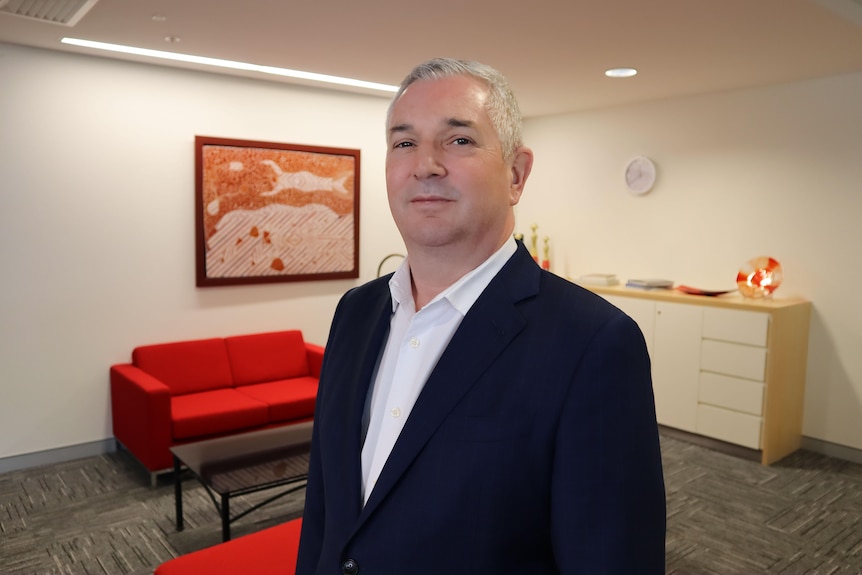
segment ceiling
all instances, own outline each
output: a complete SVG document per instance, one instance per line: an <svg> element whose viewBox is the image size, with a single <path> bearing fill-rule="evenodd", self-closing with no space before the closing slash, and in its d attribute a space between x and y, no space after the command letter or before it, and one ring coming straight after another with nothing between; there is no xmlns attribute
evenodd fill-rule
<svg viewBox="0 0 862 575"><path fill-rule="evenodd" d="M40 5L88 4L87 0L0 0L0 42L134 60L142 57L105 53L59 43L64 36L294 69L396 85L415 63L437 55L479 60L497 67L508 76L527 116L555 114L682 96L789 82L862 71L862 0L479 0L435 0L429 3L388 0L320 0L312 1L234 0L89 0L92 5L73 27L11 14ZM607 68L636 67L640 73L631 79L611 79L602 74ZM153 61L162 65L196 66ZM180 38L170 44L165 37Z"/></svg>

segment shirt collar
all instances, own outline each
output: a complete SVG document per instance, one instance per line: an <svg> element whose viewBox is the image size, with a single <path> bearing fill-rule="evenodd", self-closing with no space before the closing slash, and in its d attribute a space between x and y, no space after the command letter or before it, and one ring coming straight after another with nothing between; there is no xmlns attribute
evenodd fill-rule
<svg viewBox="0 0 862 575"><path fill-rule="evenodd" d="M434 298L429 305L445 298L462 316L466 314L487 286L510 258L517 251L517 241L511 236L499 249L481 264L466 274ZM409 305L409 309L414 309L414 305L408 256L398 267L389 282L389 286L392 299L392 309L393 313L398 309L399 305Z"/></svg>

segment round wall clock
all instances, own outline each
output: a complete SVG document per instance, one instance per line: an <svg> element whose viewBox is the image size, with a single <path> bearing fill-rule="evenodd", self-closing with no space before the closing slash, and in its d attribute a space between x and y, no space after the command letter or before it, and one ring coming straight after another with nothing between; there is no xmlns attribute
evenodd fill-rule
<svg viewBox="0 0 862 575"><path fill-rule="evenodd" d="M637 156L628 163L625 172L625 178L627 187L631 193L638 195L644 194L648 192L653 188L656 178L656 167L652 160L645 156Z"/></svg>

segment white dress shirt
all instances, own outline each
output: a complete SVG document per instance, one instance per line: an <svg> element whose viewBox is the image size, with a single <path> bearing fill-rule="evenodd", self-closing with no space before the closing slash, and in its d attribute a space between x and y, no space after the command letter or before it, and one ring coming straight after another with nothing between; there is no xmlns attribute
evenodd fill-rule
<svg viewBox="0 0 862 575"><path fill-rule="evenodd" d="M408 258L400 265L389 282L393 308L389 334L374 376L370 401L367 405L367 431L361 454L363 503L367 501L390 453L396 442L427 379L466 314L493 278L517 250L516 241L512 237L501 248L481 264L438 295L421 309L416 312Z"/></svg>

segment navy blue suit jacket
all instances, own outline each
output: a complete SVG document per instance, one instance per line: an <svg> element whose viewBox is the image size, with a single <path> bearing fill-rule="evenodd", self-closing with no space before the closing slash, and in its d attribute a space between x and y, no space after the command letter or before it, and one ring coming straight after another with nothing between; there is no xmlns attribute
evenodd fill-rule
<svg viewBox="0 0 862 575"><path fill-rule="evenodd" d="M522 244L519 248L470 309L424 387L366 505L362 507L360 458L363 414L373 371L387 334L392 306L386 276L347 292L337 307L326 349L317 402L308 484L297 570L298 575L340 575L345 561L352 560L360 575L609 574L664 574L665 496L648 356L641 332L630 318L596 295L539 268Z"/></svg>

